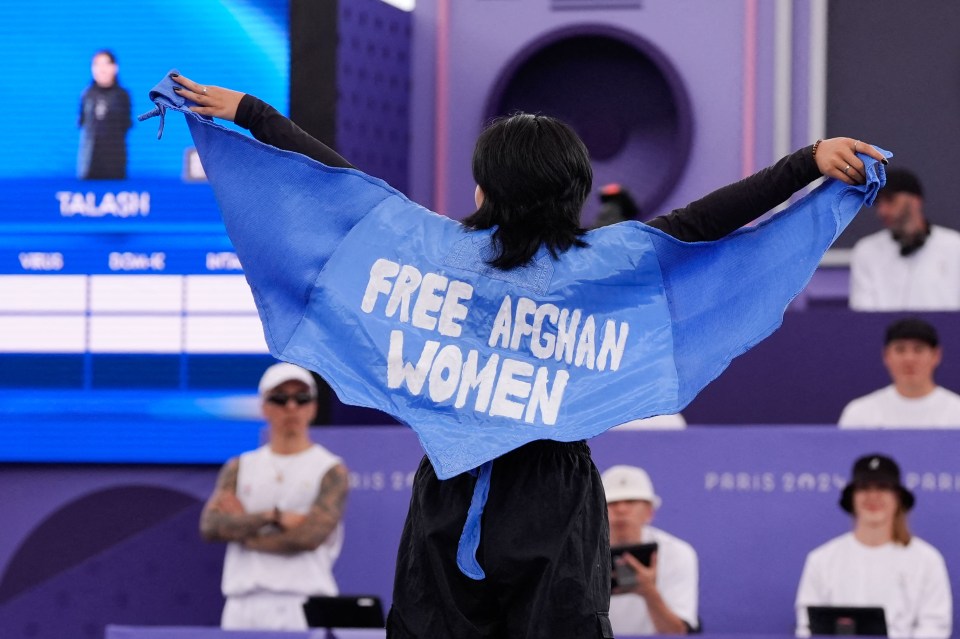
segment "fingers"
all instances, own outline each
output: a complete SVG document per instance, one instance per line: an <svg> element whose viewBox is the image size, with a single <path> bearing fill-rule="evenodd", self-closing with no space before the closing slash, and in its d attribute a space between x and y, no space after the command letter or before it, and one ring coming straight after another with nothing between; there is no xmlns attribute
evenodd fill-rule
<svg viewBox="0 0 960 639"><path fill-rule="evenodd" d="M848 184L861 184L865 182L865 166L856 153L859 148L860 142L849 138L840 138L836 147L836 155L833 159L832 165L843 174L842 180Z"/></svg>
<svg viewBox="0 0 960 639"><path fill-rule="evenodd" d="M185 76L179 74L175 75L171 74L171 78L176 82L189 90L193 92L201 92L201 87L196 83Z"/></svg>
<svg viewBox="0 0 960 639"><path fill-rule="evenodd" d="M188 106L191 111L201 115L234 121L244 93L217 86L200 84L180 75L170 75L171 79L178 84L172 88L176 94L194 103Z"/></svg>
<svg viewBox="0 0 960 639"><path fill-rule="evenodd" d="M824 158L824 163L820 165L821 171L825 176L836 179L849 185L861 184L863 180L863 163L849 150L844 151L842 148L832 148L830 154Z"/></svg>
<svg viewBox="0 0 960 639"><path fill-rule="evenodd" d="M840 138L833 148L834 152L830 163L832 167L839 175L832 176L850 185L862 184L866 181L864 164L856 154L855 148L859 149L859 142L849 138Z"/></svg>
<svg viewBox="0 0 960 639"><path fill-rule="evenodd" d="M843 182L849 185L857 185L866 183L866 171L864 163L858 153L886 163L884 155L871 145L860 140L849 138L832 138L822 141L819 147L820 152L816 156L818 167L824 175Z"/></svg>
<svg viewBox="0 0 960 639"><path fill-rule="evenodd" d="M845 173L842 167L835 166L827 170L824 174L826 176L837 180L849 185L854 185L859 184L847 173L853 174L852 168Z"/></svg>
<svg viewBox="0 0 960 639"><path fill-rule="evenodd" d="M639 574L642 574L651 569L643 564L630 553L626 552L621 555L621 560L635 572Z"/></svg>
<svg viewBox="0 0 960 639"><path fill-rule="evenodd" d="M176 86L172 89L179 95L194 102L199 105L212 105L212 100L211 91L214 87L199 84L182 75L171 75L171 79L182 86Z"/></svg>
<svg viewBox="0 0 960 639"><path fill-rule="evenodd" d="M863 153L885 164L887 163L887 159L883 154L870 144L860 141L855 141L856 151L859 153Z"/></svg>
<svg viewBox="0 0 960 639"><path fill-rule="evenodd" d="M844 163L838 167L841 172L847 179L847 184L863 184L865 181L865 167L863 163L852 151L846 152L840 152L838 161Z"/></svg>
<svg viewBox="0 0 960 639"><path fill-rule="evenodd" d="M852 144L848 153L844 147L840 153L840 158L844 165L839 168L848 178L852 178L853 181L847 180L842 180L849 184L863 184L866 180L865 166L858 156L858 154L863 154L887 165L887 160L885 156L871 144L858 140L851 140ZM849 163L850 168L846 168Z"/></svg>
<svg viewBox="0 0 960 639"><path fill-rule="evenodd" d="M209 94L209 88L190 82L197 90L186 88L186 84L181 87L174 87L174 91L182 97L196 104L198 106L190 106L189 110L202 115L215 116L219 115L214 99ZM207 88L207 93L202 92L202 88ZM174 79L179 82L180 77Z"/></svg>

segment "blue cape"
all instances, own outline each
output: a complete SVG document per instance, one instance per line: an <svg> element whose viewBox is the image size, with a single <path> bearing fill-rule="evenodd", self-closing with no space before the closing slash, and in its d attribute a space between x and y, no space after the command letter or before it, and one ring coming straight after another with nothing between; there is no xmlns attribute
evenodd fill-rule
<svg viewBox="0 0 960 639"><path fill-rule="evenodd" d="M530 265L505 272L489 267L491 231L476 231L419 206L382 181L352 169L331 168L302 155L273 148L191 112L166 78L150 93L160 115L170 108L184 113L258 307L270 351L276 357L316 371L328 381L343 402L383 410L415 430L440 479L444 479L478 467L533 440L575 441L590 438L631 419L679 412L736 357L776 330L787 306L810 279L826 250L864 204L870 204L884 181L883 165L863 155L868 183L851 187L832 179L769 221L714 242L684 243L642 223L627 222L589 232L584 238L590 247L570 249L556 260L543 250ZM479 521L486 480L470 512Z"/></svg>

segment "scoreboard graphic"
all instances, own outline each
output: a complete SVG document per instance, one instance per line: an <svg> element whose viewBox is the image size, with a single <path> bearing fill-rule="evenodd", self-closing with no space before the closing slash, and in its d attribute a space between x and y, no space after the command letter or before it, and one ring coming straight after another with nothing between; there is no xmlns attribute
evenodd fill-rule
<svg viewBox="0 0 960 639"><path fill-rule="evenodd" d="M8 89L31 87L5 97L16 114L6 125L4 151L0 156L0 462L216 463L256 442L260 425L254 387L263 369L271 363L248 285L221 223L212 191L206 183L182 118L167 121L162 144L157 141L157 120L138 123L135 116L151 109L147 91L171 68L208 83L252 91L285 113L288 104L289 36L287 0L220 0L216 2L99 0L91 4L53 0L41 3L4 3L0 8L0 53L12 63ZM121 179L85 179L80 167L90 123L113 108L112 103L85 105L96 79L97 52L109 50L116 62L114 83L129 95L129 128L123 136L126 175Z"/></svg>

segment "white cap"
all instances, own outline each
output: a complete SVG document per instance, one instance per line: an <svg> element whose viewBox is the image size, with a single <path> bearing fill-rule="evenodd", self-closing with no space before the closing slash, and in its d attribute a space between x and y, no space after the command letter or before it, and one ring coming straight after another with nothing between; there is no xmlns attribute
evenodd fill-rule
<svg viewBox="0 0 960 639"><path fill-rule="evenodd" d="M287 381L298 381L302 382L308 386L312 394L317 395L317 387L313 376L305 369L299 366L288 363L279 363L271 366L265 371L260 380L258 386L258 391L261 396L265 395Z"/></svg>
<svg viewBox="0 0 960 639"><path fill-rule="evenodd" d="M616 465L605 471L602 475L602 481L606 497L607 503L630 500L641 500L650 502L655 509L660 507L661 501L660 497L655 494L653 486L648 474L642 468L624 465Z"/></svg>

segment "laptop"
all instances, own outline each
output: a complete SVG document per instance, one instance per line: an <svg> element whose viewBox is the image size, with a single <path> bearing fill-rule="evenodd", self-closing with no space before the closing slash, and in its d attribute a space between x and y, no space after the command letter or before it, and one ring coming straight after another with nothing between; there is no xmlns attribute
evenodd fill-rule
<svg viewBox="0 0 960 639"><path fill-rule="evenodd" d="M355 596L311 597L303 604L305 616L309 627L332 628L385 628L385 623L382 605L379 597L367 595L353 595Z"/></svg>
<svg viewBox="0 0 960 639"><path fill-rule="evenodd" d="M887 636L887 630L883 608L879 607L827 606L810 606L807 608L809 623L809 628L812 635L849 635L872 636Z"/></svg>

